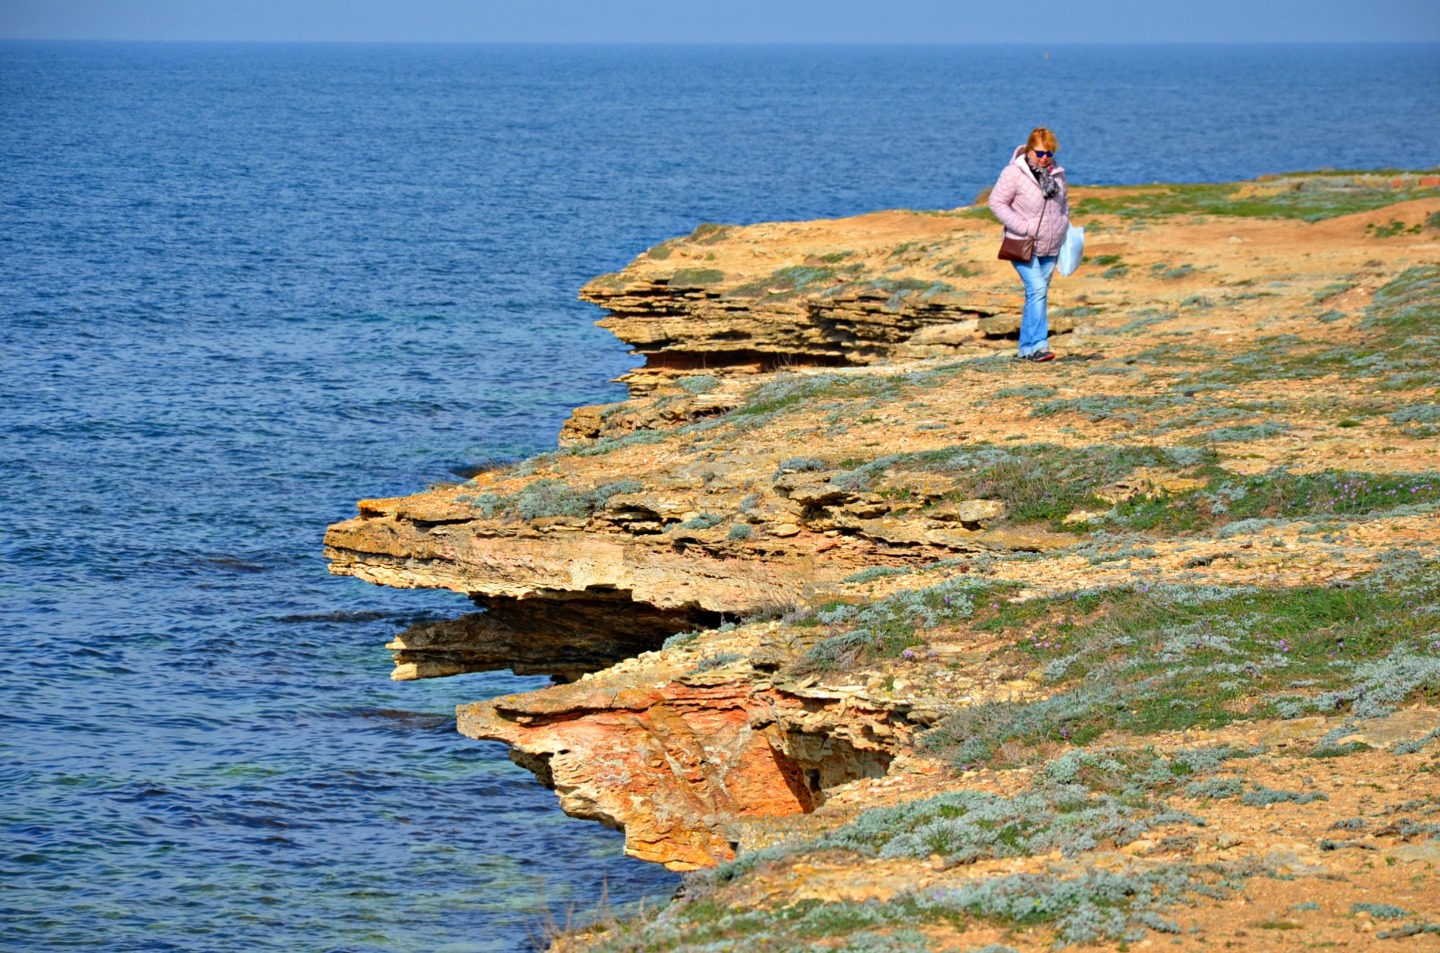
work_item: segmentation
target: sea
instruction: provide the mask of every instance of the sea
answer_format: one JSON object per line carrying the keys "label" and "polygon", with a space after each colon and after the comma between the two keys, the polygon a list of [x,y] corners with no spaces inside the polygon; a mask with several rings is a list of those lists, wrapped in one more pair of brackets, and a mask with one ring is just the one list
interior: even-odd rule
{"label": "sea", "polygon": [[0,645],[0,948],[9,951],[529,951],[553,928],[670,897],[678,876],[623,856],[620,833],[562,815],[553,796],[494,745],[456,734],[453,705],[545,685],[504,672],[394,684],[384,643],[413,622],[461,615],[472,607],[456,593],[383,589],[327,574],[321,536],[362,498],[404,494],[551,448],[571,407],[624,398],[614,379],[637,363],[575,296],[582,283],[699,224],[844,216],[884,208],[949,209],[972,202],[1036,124],[1054,128],[1072,185],[1225,181],[1303,169],[1431,169],[1440,164],[1440,46],[486,46],[0,42]]}

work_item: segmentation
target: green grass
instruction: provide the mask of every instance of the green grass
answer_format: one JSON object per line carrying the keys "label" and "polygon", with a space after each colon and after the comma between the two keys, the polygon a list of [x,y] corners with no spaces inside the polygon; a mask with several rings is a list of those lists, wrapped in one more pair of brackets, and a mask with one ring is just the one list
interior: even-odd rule
{"label": "green grass", "polygon": [[956,290],[953,285],[942,281],[933,281],[909,277],[896,279],[882,278],[866,280],[857,280],[825,290],[826,296],[840,295],[858,291],[865,292],[881,292],[889,296],[885,306],[891,310],[898,310],[910,295],[918,293],[922,299],[941,293],[950,293]]}
{"label": "green grass", "polygon": [[1357,282],[1350,280],[1344,280],[1331,283],[1322,288],[1314,294],[1313,299],[1317,304],[1344,293],[1356,287]]}
{"label": "green grass", "polygon": [[[1096,523],[1135,530],[1178,532],[1212,528],[1256,518],[1290,519],[1368,516],[1409,507],[1431,507],[1440,502],[1440,473],[1380,474],[1346,471],[1294,474],[1282,469],[1245,477],[1220,467],[1214,450],[1199,447],[1165,448],[1149,445],[1096,445],[1077,449],[1050,444],[995,445],[968,444],[922,452],[889,455],[866,461],[841,461],[829,481],[837,490],[856,495],[876,492],[882,485],[896,498],[903,496],[906,472],[940,473],[953,478],[953,488],[943,500],[991,499],[1005,502],[1012,523],[1044,523],[1057,530],[1066,528],[1065,518],[1078,509],[1107,511]],[[1101,489],[1141,468],[1179,478],[1206,480],[1199,488],[1177,493],[1140,494],[1113,507],[1097,495]],[[773,411],[776,402],[758,402],[753,413]],[[786,393],[784,402],[806,400],[813,394]]]}
{"label": "green grass", "polygon": [[1199,587],[1129,587],[1013,603],[980,603],[970,626],[1013,639],[1008,663],[1023,670],[1040,669],[1055,694],[1034,702],[998,702],[961,709],[924,737],[922,746],[961,765],[985,762],[1047,743],[1085,745],[1113,730],[1144,736],[1164,731],[1217,728],[1236,721],[1292,716],[1315,711],[1373,717],[1407,701],[1440,701],[1440,632],[1425,636],[1434,619],[1425,613],[1440,602],[1440,563],[1423,561],[1376,573],[1360,585],[1231,590]]}
{"label": "green grass", "polygon": [[935,267],[937,272],[943,276],[965,278],[975,277],[984,273],[981,269],[973,267],[967,262],[958,262],[953,259],[946,259],[936,263]]}
{"label": "green grass", "polygon": [[1033,417],[1043,418],[1064,414],[1078,414],[1093,422],[1114,419],[1133,424],[1138,422],[1141,415],[1159,410],[1186,406],[1193,403],[1193,399],[1177,393],[1160,393],[1150,394],[1129,393],[1116,395],[1094,394],[1071,398],[1061,398],[1037,404],[1032,410]]}
{"label": "green grass", "polygon": [[865,282],[862,286],[867,289],[883,291],[892,294],[902,294],[910,292],[921,292],[927,294],[934,294],[955,291],[954,287],[948,283],[907,277],[899,279],[879,278]]}
{"label": "green grass", "polygon": [[848,670],[880,658],[903,657],[922,644],[921,632],[971,617],[977,598],[996,598],[1006,588],[958,577],[926,588],[901,591],[893,596],[865,605],[837,603],[821,607],[797,622],[801,628],[820,627],[831,633],[814,644],[803,657],[790,665],[793,672]]}
{"label": "green grass", "polygon": [[1157,277],[1163,280],[1176,280],[1190,276],[1195,270],[1193,265],[1187,263],[1173,268],[1163,262],[1151,266],[1152,277]]}
{"label": "green grass", "polygon": [[[983,221],[998,225],[999,222],[987,205],[979,205],[958,213],[955,213],[955,217],[960,218]],[[998,238],[996,247],[998,250]]]}
{"label": "green grass", "polygon": [[1141,219],[1185,215],[1199,215],[1296,219],[1312,221],[1381,208],[1407,200],[1440,194],[1437,188],[1392,189],[1388,187],[1306,188],[1244,198],[1231,198],[1244,183],[1176,184],[1137,189],[1108,198],[1080,198],[1075,203],[1075,215],[1112,214],[1134,219]]}
{"label": "green grass", "polygon": [[[706,953],[758,943],[760,949],[781,950],[815,949],[814,941],[868,933],[899,934],[904,938],[910,923],[938,919],[919,916],[913,904],[829,903],[807,900],[779,909],[753,910],[725,905],[708,895],[673,904],[655,914],[638,916],[630,920],[606,924],[605,934],[585,947],[595,953]],[[896,953],[923,953],[927,946],[913,945],[889,948]]]}
{"label": "green grass", "polygon": [[712,223],[701,223],[685,238],[690,242],[700,244],[712,244],[727,238],[731,231],[731,226]]}
{"label": "green grass", "polygon": [[1034,400],[1052,397],[1056,392],[1055,388],[1045,385],[1030,384],[1000,389],[994,392],[993,397],[998,400],[1009,400],[1013,399],[1028,400]]}
{"label": "green grass", "polygon": [[1400,356],[1428,362],[1440,356],[1440,266],[1424,265],[1411,268],[1376,291],[1362,327],[1377,333],[1375,339],[1367,343],[1377,352],[1400,352]]}
{"label": "green grass", "polygon": [[[1139,496],[1118,505],[1094,523],[1158,535],[1208,534],[1228,524],[1243,527],[1255,519],[1314,517],[1330,519],[1363,516],[1410,506],[1440,502],[1440,479],[1345,473],[1293,475],[1280,470],[1266,476],[1241,477],[1225,472],[1203,457],[1190,462],[1191,473],[1215,473],[1204,488],[1177,495]],[[960,465],[980,464],[957,474],[956,498],[983,498],[987,487],[1003,493],[1016,521],[1047,520],[1057,524],[1077,507],[1109,505],[1091,495],[1100,481],[1142,465],[1175,467],[1176,461],[1155,448],[1090,448],[1086,453],[1043,453],[1060,448],[1024,447],[1021,453],[992,456],[996,448],[963,448]],[[825,607],[807,620],[830,627],[832,634],[820,641],[793,667],[798,672],[850,670],[881,658],[893,658],[923,645],[923,630],[968,619],[978,601],[993,597],[997,591],[969,581],[953,581],[928,589],[908,590],[868,606],[840,605]],[[882,459],[831,478],[833,483],[870,489],[883,472],[909,467],[930,469],[956,467],[957,450]],[[1074,620],[1060,622],[1042,648],[1032,644],[1021,649],[1044,658],[1079,628]],[[1238,696],[1222,693],[1198,697],[1197,719],[1219,724],[1215,712]],[[1093,563],[1154,556],[1148,548],[1102,549],[1092,542]],[[1328,605],[1351,606],[1355,597],[1346,590],[1319,590],[1309,596]],[[1108,613],[1131,602],[1148,604],[1140,593],[1108,594]],[[1007,613],[1025,611],[1007,605],[976,626],[986,630],[1002,624]],[[901,474],[886,488],[897,501],[907,498]],[[1312,615],[1303,604],[1291,620],[1309,624]],[[1029,611],[1038,615],[1053,611],[1041,601]],[[1277,622],[1276,632],[1286,632],[1286,622]],[[1078,600],[1077,611],[1088,603]],[[1055,468],[1066,463],[1064,474]]]}
{"label": "green grass", "polygon": [[[608,924],[603,934],[585,946],[596,953],[714,953],[731,950],[829,950],[838,953],[931,953],[932,943],[917,927],[943,924],[961,932],[972,920],[1023,928],[1040,927],[1054,934],[1056,947],[1102,940],[1140,939],[1150,931],[1175,934],[1182,928],[1163,914],[1198,897],[1228,897],[1241,887],[1251,872],[1222,865],[1175,863],[1126,870],[1071,873],[1016,874],[920,892],[899,894],[884,902],[802,900],[787,906],[755,910],[723,903],[716,891],[736,874],[726,869],[688,879],[686,897],[659,911]],[[989,946],[974,953],[1016,953],[1011,947]]]}
{"label": "green grass", "polygon": [[1423,223],[1417,223],[1409,227],[1404,221],[1393,219],[1386,224],[1378,226],[1372,223],[1366,226],[1366,232],[1370,237],[1382,239],[1396,237],[1403,234],[1415,235],[1421,233],[1424,227]]}
{"label": "green grass", "polygon": [[518,518],[528,520],[557,517],[588,518],[616,494],[640,492],[644,486],[637,481],[629,480],[614,481],[582,491],[555,479],[539,479],[512,495],[488,493],[456,496],[457,502],[468,503],[482,516],[489,518]]}
{"label": "green grass", "polygon": [[930,250],[930,245],[919,242],[905,242],[896,246],[888,253],[887,258],[918,259]]}
{"label": "green grass", "polygon": [[1433,508],[1440,500],[1440,473],[1400,474],[1376,474],[1344,470],[1295,475],[1281,468],[1249,477],[1233,474],[1216,466],[1201,471],[1210,478],[1204,487],[1179,493],[1142,494],[1123,502],[1092,522],[1098,525],[1169,534],[1202,530],[1211,531],[1246,520],[1362,517],[1414,507]]}
{"label": "green grass", "polygon": [[[851,374],[819,373],[801,374],[781,373],[750,391],[740,407],[707,423],[706,428],[729,425],[747,430],[793,410],[834,407],[844,416],[857,416],[868,408],[862,402],[899,399],[909,387],[932,388],[942,386],[959,375],[969,372],[986,373],[985,362],[975,361],[929,368],[904,374]],[[853,400],[858,406],[846,406]]]}
{"label": "green grass", "polygon": [[[1197,820],[1169,803],[1196,774],[1184,751],[1171,760],[1150,750],[1113,748],[1092,752],[1076,750],[1048,763],[1032,788],[1012,796],[963,789],[895,807],[869,810],[851,823],[806,845],[806,850],[844,850],[872,857],[924,859],[935,855],[964,864],[984,859],[1032,856],[1058,851],[1069,858],[1100,847],[1122,847],[1157,829],[1194,824]],[[1200,752],[1197,759],[1217,767],[1234,753]]]}
{"label": "green grass", "polygon": [[612,291],[620,291],[626,286],[627,280],[623,274],[615,272],[600,275],[590,281],[588,284]]}
{"label": "green grass", "polygon": [[1363,516],[1412,505],[1440,502],[1440,474],[1371,474],[1349,471],[1328,471],[1311,474],[1292,474],[1280,469],[1263,475],[1215,482],[1201,493],[1212,510],[1228,498],[1225,514],[1232,520],[1266,517],[1290,518],[1333,515]]}
{"label": "green grass", "polygon": [[946,474],[954,478],[954,490],[946,495],[949,500],[988,499],[1004,501],[1009,511],[1009,520],[1018,523],[1047,523],[1058,529],[1073,510],[1109,506],[1095,496],[1097,490],[1141,467],[1155,468],[1181,475],[1194,475],[1217,458],[1210,451],[1187,448],[1168,450],[1154,446],[1099,445],[1077,448],[1041,443],[1005,447],[991,444],[968,444],[926,452],[891,455],[866,462],[831,478],[832,484],[856,492],[868,492],[884,478],[903,485],[903,472],[909,470]]}
{"label": "green grass", "polygon": [[691,268],[684,268],[676,271],[669,280],[668,287],[673,289],[688,288],[701,288],[711,286],[722,282],[725,276],[722,271],[715,269]]}
{"label": "green grass", "polygon": [[902,386],[896,379],[874,375],[801,374],[782,374],[751,391],[745,404],[727,414],[728,418],[768,417],[804,406],[808,407],[823,402],[859,400],[897,394]]}
{"label": "green grass", "polygon": [[797,265],[780,269],[768,276],[740,285],[725,292],[726,297],[747,298],[765,298],[772,299],[792,296],[803,293],[815,286],[833,282],[837,274],[836,269],[826,266]]}
{"label": "green grass", "polygon": [[[1253,348],[1229,361],[1198,368],[1186,382],[1191,385],[1231,384],[1278,380],[1311,380],[1336,373],[1350,380],[1373,380],[1377,389],[1400,390],[1423,388],[1435,381],[1433,369],[1440,360],[1440,265],[1413,266],[1377,290],[1359,325],[1366,335],[1360,343],[1336,347],[1328,345],[1323,334],[1311,336],[1277,335],[1259,339]],[[1142,329],[1155,320],[1142,318],[1120,329],[1117,334]],[[1173,357],[1160,363],[1174,365]]]}
{"label": "green grass", "polygon": [[716,388],[720,382],[718,376],[707,374],[700,374],[680,378],[675,381],[676,386],[692,395],[698,395],[710,392]]}

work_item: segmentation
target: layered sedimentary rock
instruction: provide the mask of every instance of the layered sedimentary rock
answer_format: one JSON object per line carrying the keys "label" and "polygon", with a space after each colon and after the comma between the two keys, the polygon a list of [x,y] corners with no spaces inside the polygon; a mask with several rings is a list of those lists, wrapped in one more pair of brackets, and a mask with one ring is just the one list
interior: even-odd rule
{"label": "layered sedimentary rock", "polygon": [[506,741],[514,759],[557,792],[565,812],[625,830],[627,853],[680,871],[706,867],[734,857],[737,837],[726,830],[733,820],[807,814],[824,802],[827,792],[854,780],[880,777],[913,732],[903,716],[850,697],[839,699],[778,686],[746,660],[690,671],[672,658],[637,667],[625,667],[536,694],[506,697],[459,707],[459,730],[470,737]]}
{"label": "layered sedimentary rock", "polygon": [[660,646],[666,637],[701,623],[705,615],[659,609],[617,593],[557,594],[555,598],[522,600],[474,598],[487,610],[450,620],[418,623],[396,636],[386,647],[395,652],[394,680],[410,680],[508,668],[517,675],[544,674],[566,682]]}
{"label": "layered sedimentary rock", "polygon": [[[610,312],[600,323],[646,358],[645,366],[623,378],[637,394],[672,376],[714,369],[765,371],[781,367],[866,365],[890,360],[963,355],[993,348],[1019,329],[1019,299],[1013,290],[994,280],[992,233],[998,229],[973,215],[889,211],[833,221],[735,226],[704,225],[688,236],[658,245],[620,272],[595,279],[582,288],[581,296]],[[1056,335],[1072,329],[1071,318],[1057,314],[1050,328]]]}
{"label": "layered sedimentary rock", "polygon": [[[1056,345],[1066,358],[1040,369],[1002,358],[1020,306],[1014,272],[993,258],[995,225],[969,213],[883,213],[843,221],[700,229],[587,286],[584,295],[612,312],[603,322],[646,357],[625,403],[577,410],[556,454],[405,498],[363,501],[357,518],[330,527],[325,540],[332,570],[388,586],[445,588],[470,597],[482,611],[400,633],[392,644],[401,680],[496,668],[551,674],[567,684],[460,708],[466,735],[505,741],[572,813],[624,828],[629,852],[682,870],[722,861],[769,819],[832,811],[912,772],[914,734],[965,704],[1043,696],[1043,671],[973,631],[924,626],[907,615],[920,654],[818,667],[807,653],[828,639],[845,638],[845,609],[956,577],[981,578],[1009,597],[1178,580],[1190,585],[1296,585],[1344,578],[1376,566],[1391,550],[1433,547],[1433,514],[1404,514],[1308,533],[1305,525],[1263,519],[1220,535],[1122,539],[1094,531],[1119,509],[1196,491],[1212,478],[1198,460],[1242,477],[1279,468],[1419,472],[1434,465],[1412,425],[1367,411],[1337,428],[1337,400],[1371,400],[1375,388],[1344,379],[1236,373],[1220,385],[1192,382],[1196,371],[1259,355],[1269,368],[1316,332],[1359,349],[1378,333],[1364,318],[1373,291],[1402,271],[1437,257],[1431,232],[1382,244],[1394,217],[1421,224],[1440,209],[1435,199],[1311,225],[1239,218],[1130,230],[1121,217],[1091,218],[1091,255],[1113,261],[1052,289],[1052,326],[1078,332]],[[1098,466],[1117,446],[1134,451],[1134,462],[1088,485],[1069,514],[1043,505],[1067,480]],[[1434,385],[1407,368],[1422,398],[1434,402]]]}

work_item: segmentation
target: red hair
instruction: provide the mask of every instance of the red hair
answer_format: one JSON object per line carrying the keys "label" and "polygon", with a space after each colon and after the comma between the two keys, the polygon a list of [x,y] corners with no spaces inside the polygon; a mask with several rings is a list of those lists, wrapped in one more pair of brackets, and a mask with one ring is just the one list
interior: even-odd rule
{"label": "red hair", "polygon": [[1045,127],[1036,127],[1029,135],[1027,142],[1027,149],[1032,150],[1041,149],[1053,153],[1058,151],[1058,142],[1053,132]]}

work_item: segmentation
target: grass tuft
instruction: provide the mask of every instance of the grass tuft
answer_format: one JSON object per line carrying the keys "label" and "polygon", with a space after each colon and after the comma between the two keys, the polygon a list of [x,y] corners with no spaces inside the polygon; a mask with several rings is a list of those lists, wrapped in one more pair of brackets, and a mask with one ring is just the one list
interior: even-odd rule
{"label": "grass tuft", "polygon": [[980,631],[1011,636],[1012,649],[998,661],[1022,670],[1039,669],[1054,691],[1042,700],[990,702],[958,710],[922,738],[922,746],[960,766],[1013,763],[1017,752],[1041,750],[1048,745],[1086,745],[1110,731],[1145,735],[1172,730],[1217,728],[1237,721],[1296,716],[1313,710],[1376,718],[1405,703],[1440,700],[1440,628],[1424,609],[1440,603],[1440,563],[1422,561],[1378,571],[1359,585],[1266,590],[1189,587],[1131,587],[981,606],[969,624]]}

